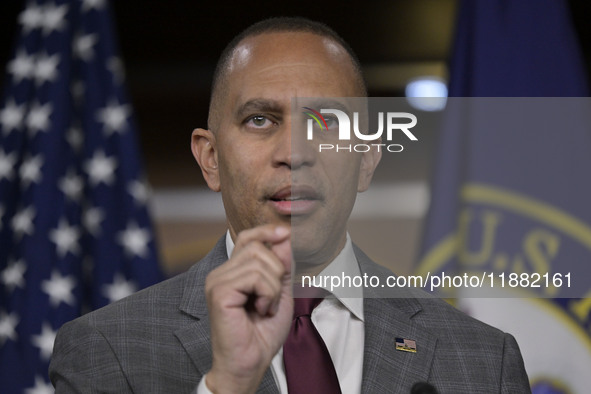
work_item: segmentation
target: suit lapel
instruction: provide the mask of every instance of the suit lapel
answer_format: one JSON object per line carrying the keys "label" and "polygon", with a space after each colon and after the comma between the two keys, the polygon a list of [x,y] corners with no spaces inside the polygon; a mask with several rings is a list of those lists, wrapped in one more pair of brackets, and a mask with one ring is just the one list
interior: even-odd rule
{"label": "suit lapel", "polygon": [[211,369],[211,346],[209,324],[205,294],[205,278],[209,272],[222,263],[227,259],[227,255],[225,245],[225,237],[222,237],[217,243],[209,254],[196,264],[188,271],[183,291],[183,295],[179,307],[180,311],[192,318],[189,323],[181,327],[175,331],[175,335],[188,355],[200,375],[204,374]]}
{"label": "suit lapel", "polygon": [[[210,328],[205,295],[205,279],[208,273],[228,259],[225,244],[225,237],[222,237],[209,254],[191,268],[188,273],[179,310],[194,319],[191,323],[180,328],[174,333],[191,360],[200,376],[210,371],[212,364],[212,351],[210,337]],[[262,393],[279,393],[270,369],[268,369],[265,374],[257,392]]]}
{"label": "suit lapel", "polygon": [[[411,293],[404,293],[396,295],[408,294],[407,298],[402,297],[390,298],[382,297],[386,295],[393,296],[393,293],[372,294],[365,293],[364,306],[365,336],[362,387],[362,393],[387,392],[409,392],[414,383],[428,380],[434,354],[437,344],[437,337],[429,330],[415,323],[412,318],[421,312],[422,306],[417,299],[411,297]],[[374,263],[358,248],[354,247],[356,256],[360,266],[361,272],[379,276],[384,280],[385,276],[393,274]],[[409,339],[416,341],[416,353],[396,350],[396,338]]]}
{"label": "suit lapel", "polygon": [[[364,302],[365,336],[362,389],[363,393],[384,392],[409,392],[414,383],[428,380],[433,357],[437,342],[437,338],[429,332],[412,322],[412,316],[420,311],[420,305],[415,299],[388,299],[366,298]],[[395,338],[410,339],[416,341],[417,352],[414,353],[396,350]]]}
{"label": "suit lapel", "polygon": [[211,356],[211,342],[209,336],[209,321],[207,318],[203,318],[175,331],[175,335],[188,355],[194,365],[198,371],[200,376],[208,372],[211,368],[212,361]]}

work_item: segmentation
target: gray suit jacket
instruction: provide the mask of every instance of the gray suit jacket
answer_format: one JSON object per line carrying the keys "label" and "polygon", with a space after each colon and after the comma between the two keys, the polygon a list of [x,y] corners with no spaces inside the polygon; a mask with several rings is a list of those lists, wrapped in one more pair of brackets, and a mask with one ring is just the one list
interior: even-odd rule
{"label": "gray suit jacket", "polygon": [[[185,273],[139,292],[127,298],[65,324],[58,333],[49,370],[50,378],[59,393],[79,392],[136,393],[187,393],[192,391],[211,366],[211,348],[208,316],[204,291],[206,274],[228,259],[223,237],[207,256]],[[525,393],[530,391],[520,352],[513,337],[467,316],[440,300],[431,298],[365,298],[364,303],[365,327],[365,344],[362,389],[364,393],[408,393],[415,382],[430,382],[442,393]],[[357,248],[356,253],[362,272],[386,273]],[[416,354],[395,350],[396,337],[414,339],[417,345]],[[268,369],[259,388],[259,393],[278,393],[272,374]]]}

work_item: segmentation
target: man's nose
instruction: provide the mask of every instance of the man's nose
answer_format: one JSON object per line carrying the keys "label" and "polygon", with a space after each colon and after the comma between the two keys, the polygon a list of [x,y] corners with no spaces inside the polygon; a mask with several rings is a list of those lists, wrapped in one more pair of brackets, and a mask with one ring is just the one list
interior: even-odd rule
{"label": "man's nose", "polygon": [[293,170],[303,166],[309,166],[313,165],[316,159],[316,153],[311,143],[306,137],[306,131],[304,125],[292,124],[292,122],[286,122],[283,129],[279,133],[275,159],[276,165],[286,165]]}

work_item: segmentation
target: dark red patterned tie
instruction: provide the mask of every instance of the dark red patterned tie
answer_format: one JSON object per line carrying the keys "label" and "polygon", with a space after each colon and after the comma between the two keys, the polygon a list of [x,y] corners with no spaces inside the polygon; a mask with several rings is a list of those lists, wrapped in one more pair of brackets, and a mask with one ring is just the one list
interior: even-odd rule
{"label": "dark red patterned tie", "polygon": [[333,363],[325,343],[311,321],[311,314],[314,308],[321,302],[323,298],[294,298],[294,317],[289,334],[283,346],[283,354],[288,390],[289,394],[324,394],[341,393],[339,383]]}

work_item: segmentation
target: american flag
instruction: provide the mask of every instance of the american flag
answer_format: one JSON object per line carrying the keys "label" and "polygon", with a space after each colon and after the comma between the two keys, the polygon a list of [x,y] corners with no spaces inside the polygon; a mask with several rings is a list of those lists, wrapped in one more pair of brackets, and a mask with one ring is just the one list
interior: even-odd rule
{"label": "american flag", "polygon": [[0,393],[47,393],[54,392],[46,375],[56,332],[62,324],[90,310],[98,308],[132,293],[161,279],[152,229],[146,206],[148,191],[143,179],[131,110],[124,89],[122,63],[118,56],[106,0],[30,0],[19,17],[20,31],[13,58],[8,62],[4,96],[0,108]]}
{"label": "american flag", "polygon": [[410,339],[402,338],[395,338],[396,349],[399,350],[406,351],[414,353],[416,353],[416,341]]}

